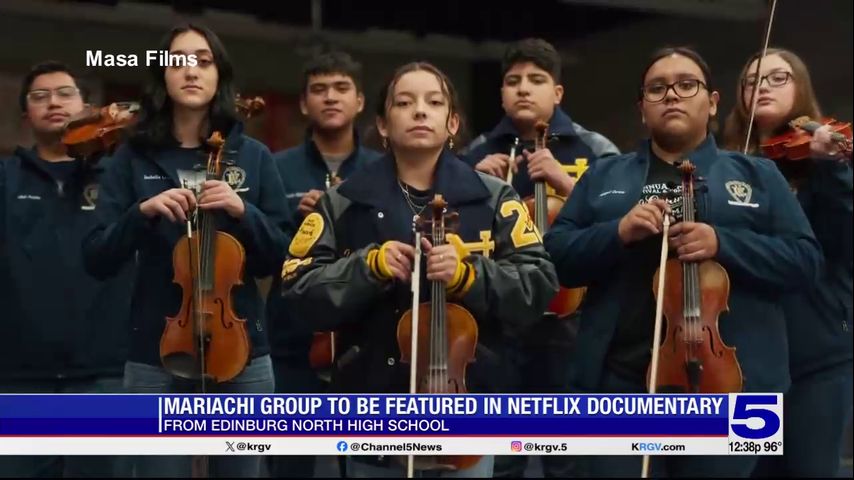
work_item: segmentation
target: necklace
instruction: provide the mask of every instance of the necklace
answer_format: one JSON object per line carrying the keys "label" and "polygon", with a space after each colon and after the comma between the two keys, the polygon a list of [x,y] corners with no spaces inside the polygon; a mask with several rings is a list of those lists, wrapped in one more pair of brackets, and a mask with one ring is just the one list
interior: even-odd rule
{"label": "necklace", "polygon": [[419,206],[412,200],[411,195],[408,189],[408,185],[406,185],[398,179],[398,183],[399,187],[404,195],[404,199],[413,213],[413,221],[420,217],[423,211],[425,210],[429,203]]}

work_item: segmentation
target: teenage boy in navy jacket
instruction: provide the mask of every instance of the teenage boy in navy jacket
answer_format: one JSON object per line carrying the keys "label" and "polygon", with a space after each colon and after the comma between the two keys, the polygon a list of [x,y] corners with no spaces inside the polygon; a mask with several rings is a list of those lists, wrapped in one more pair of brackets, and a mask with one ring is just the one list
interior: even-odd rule
{"label": "teenage boy in navy jacket", "polygon": [[[535,180],[542,180],[561,197],[568,197],[579,175],[599,157],[618,154],[617,148],[604,136],[587,130],[576,123],[559,107],[564,91],[561,81],[561,59],[554,47],[544,40],[531,38],[520,41],[509,48],[504,56],[501,95],[505,115],[493,130],[479,137],[469,147],[466,160],[479,171],[506,179],[509,170],[513,171],[512,185],[522,198],[533,196]],[[507,390],[534,393],[567,391],[567,370],[577,323],[577,314],[560,320],[546,314],[524,339],[508,339],[506,351],[499,353],[506,358]],[[496,460],[495,477],[518,478],[524,474],[527,461],[526,456],[498,456]],[[573,464],[567,456],[542,456],[546,475],[560,477],[573,476]],[[535,125],[539,121],[549,122],[547,147],[538,152],[533,152],[533,141],[536,135]]]}
{"label": "teenage boy in navy jacket", "polygon": [[[86,94],[67,67],[57,62],[45,62],[33,67],[24,79],[20,96],[20,108],[35,137],[33,148],[18,147],[10,159],[0,160],[0,303],[3,307],[0,319],[6,341],[0,352],[0,393],[114,393],[122,391],[122,370],[127,354],[127,332],[133,276],[132,261],[120,268],[117,276],[107,281],[101,281],[87,274],[84,268],[80,247],[83,237],[95,223],[95,205],[104,164],[71,159],[61,141],[62,130],[71,116],[83,111]],[[87,457],[1,456],[0,476],[129,476],[122,457]]]}
{"label": "teenage boy in navy jacket", "polygon": [[[300,107],[310,124],[303,143],[274,155],[296,226],[300,224],[305,216],[314,211],[316,203],[326,190],[379,157],[380,153],[360,145],[355,126],[356,117],[364,108],[361,65],[344,52],[328,52],[312,58],[304,65]],[[281,279],[274,275],[273,284],[268,297],[267,311],[274,371],[276,378],[276,391],[280,393],[315,393],[325,391],[324,383],[309,363],[309,353],[314,332],[299,330],[286,301],[281,296]],[[312,477],[314,469],[314,456],[275,456],[271,458],[271,470],[274,477]]]}

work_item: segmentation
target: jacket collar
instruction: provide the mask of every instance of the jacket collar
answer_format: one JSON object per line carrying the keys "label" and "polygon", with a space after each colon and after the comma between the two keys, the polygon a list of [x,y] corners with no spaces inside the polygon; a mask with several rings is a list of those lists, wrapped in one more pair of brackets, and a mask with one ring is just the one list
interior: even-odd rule
{"label": "jacket collar", "polygon": [[[30,148],[25,148],[18,145],[14,151],[14,155],[20,158],[23,162],[27,163],[41,172],[49,176],[51,176],[50,172],[45,167],[37,152],[35,145]],[[97,162],[90,163],[89,169],[95,171],[99,171],[104,168]],[[78,163],[78,167],[83,163]]]}
{"label": "jacket collar", "polygon": [[[224,161],[236,161],[239,150],[244,141],[243,133],[244,129],[244,124],[240,121],[236,121],[224,139],[225,141],[222,148],[222,157]],[[181,186],[178,174],[173,165],[170,164],[170,160],[164,156],[160,155],[161,151],[153,150],[148,150],[143,154],[150,158],[160,169],[170,177],[176,186]],[[208,159],[209,147],[204,143],[198,150],[199,154],[199,165],[205,165]],[[181,148],[177,146],[164,149],[167,151],[174,151]]]}
{"label": "jacket collar", "polygon": [[[377,161],[371,163],[355,173],[339,187],[338,193],[354,202],[379,207],[386,206],[395,201],[400,194],[394,156],[388,153]],[[436,168],[433,192],[442,194],[449,205],[458,205],[489,198],[490,193],[476,172],[449,150],[443,149]]]}
{"label": "jacket collar", "polygon": [[[313,132],[312,128],[307,128],[304,141],[304,146],[307,156],[313,161],[326,168],[326,165],[323,159],[323,157],[312,137]],[[341,164],[341,168],[343,169],[344,165],[350,163],[359,157],[362,149],[358,133],[354,127],[353,132],[354,149],[344,160]]]}
{"label": "jacket collar", "polygon": [[[561,108],[556,107],[552,116],[549,122],[549,127],[548,131],[551,136],[565,137],[570,136],[578,136],[573,126],[573,122],[569,116]],[[519,137],[519,133],[509,116],[505,115],[499,123],[487,136],[489,140],[505,137]]]}
{"label": "jacket collar", "polygon": [[[691,161],[701,172],[707,172],[713,163],[719,156],[719,152],[713,135],[708,134],[705,140],[694,150],[687,155],[687,159]],[[637,151],[638,153],[637,157],[639,161],[648,161],[652,158],[651,139],[646,139],[641,142]]]}

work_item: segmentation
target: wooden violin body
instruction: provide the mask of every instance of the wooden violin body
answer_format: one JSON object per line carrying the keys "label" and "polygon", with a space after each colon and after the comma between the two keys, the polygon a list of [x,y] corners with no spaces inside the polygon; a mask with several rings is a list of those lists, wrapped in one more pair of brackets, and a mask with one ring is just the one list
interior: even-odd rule
{"label": "wooden violin body", "polygon": [[[454,303],[447,303],[445,317],[447,322],[446,333],[447,371],[444,365],[431,365],[430,358],[431,323],[427,322],[419,322],[417,372],[418,393],[444,393],[451,394],[466,393],[465,378],[466,366],[474,361],[478,335],[477,323],[468,310]],[[410,345],[412,332],[412,311],[408,310],[401,318],[398,324],[397,339],[401,349],[401,362],[408,364],[412,361]],[[431,318],[431,303],[423,303],[419,306],[421,318]]]}
{"label": "wooden violin body", "polygon": [[337,347],[336,331],[325,331],[323,332],[313,332],[312,340],[309,353],[309,362],[312,369],[317,370],[323,370],[331,367],[335,359]]}
{"label": "wooden violin body", "polygon": [[216,251],[216,265],[212,272],[202,274],[210,277],[201,279],[199,295],[195,295],[194,277],[198,275],[190,260],[201,258],[200,234],[190,238],[183,236],[173,251],[174,282],[180,286],[183,292],[181,308],[174,317],[168,317],[160,344],[161,361],[166,369],[181,378],[198,379],[203,375],[217,383],[231,380],[242,372],[248,362],[251,347],[245,325],[245,319],[238,318],[232,308],[231,295],[233,288],[241,284],[245,259],[245,253],[241,244],[232,236],[223,232],[215,232],[212,248]]}
{"label": "wooden violin body", "polygon": [[[437,394],[467,394],[465,383],[467,365],[474,361],[478,335],[478,328],[475,320],[466,309],[456,304],[448,303],[446,307],[446,351],[447,365],[437,365],[431,362],[431,324],[427,322],[419,322],[417,338],[418,344],[417,374],[418,393]],[[429,456],[416,458],[417,469],[436,469],[455,470],[471,468],[480,460],[481,456],[460,455],[456,456]],[[412,311],[408,310],[401,318],[398,324],[397,335],[398,343],[401,347],[401,362],[408,365],[411,361],[411,349],[407,347],[411,344],[412,328]],[[432,303],[422,303],[419,307],[420,318],[431,318]]]}
{"label": "wooden violin body", "polygon": [[109,152],[119,141],[124,133],[125,129],[135,124],[140,104],[133,102],[121,102],[112,104],[99,108],[89,107],[71,118],[66,125],[62,138],[62,142],[66,147],[70,156],[77,158],[86,157],[103,152]]}
{"label": "wooden violin body", "polygon": [[[677,259],[669,259],[656,272],[653,279],[653,292],[660,304],[661,311],[657,309],[656,322],[662,312],[667,324],[665,336],[660,345],[653,345],[653,355],[657,355],[647,372],[647,384],[659,393],[736,393],[742,390],[743,378],[741,369],[735,354],[735,349],[725,345],[719,332],[718,320],[721,313],[727,311],[730,286],[728,275],[721,265],[711,260],[699,262],[683,262]],[[686,160],[679,167],[683,175],[681,192],[684,222],[696,222],[693,172],[696,167]],[[654,384],[650,382],[653,368],[657,364]],[[659,283],[660,275],[664,275],[664,283]],[[665,245],[668,240],[665,235],[662,240]]]}
{"label": "wooden violin body", "polygon": [[[474,361],[478,335],[477,322],[468,310],[457,304],[447,302],[446,285],[439,281],[431,281],[431,302],[416,303],[420,289],[420,249],[416,248],[415,269],[412,282],[413,296],[413,307],[406,311],[399,320],[396,334],[401,356],[401,362],[410,365],[410,393],[429,394],[467,394],[465,379],[467,365]],[[480,460],[481,456],[470,455],[410,457],[414,468],[422,469],[460,470],[470,468]],[[433,245],[445,245],[446,218],[456,218],[456,213],[444,214],[446,204],[440,194],[429,204],[432,208],[432,233],[429,237]],[[420,241],[420,235],[416,235],[416,242]]]}
{"label": "wooden violin body", "polygon": [[[191,220],[187,224],[188,232],[179,240],[173,250],[174,282],[182,288],[181,308],[175,317],[167,317],[160,343],[160,357],[164,368],[174,375],[183,378],[202,380],[202,391],[207,380],[219,383],[231,380],[243,371],[249,359],[251,346],[244,319],[238,318],[232,307],[231,292],[235,286],[241,285],[245,260],[245,251],[239,241],[232,236],[216,229],[216,213],[199,210],[195,210],[196,228],[192,228]],[[222,179],[222,148],[225,142],[219,132],[215,132],[207,142],[213,149],[209,157],[205,176],[207,180]]]}
{"label": "wooden violin body", "polygon": [[[121,139],[127,129],[134,126],[137,122],[140,106],[138,102],[116,102],[99,108],[88,107],[78,114],[73,116],[66,125],[62,137],[62,142],[71,156],[77,158],[84,158],[101,153],[110,152]],[[235,98],[235,104],[236,112],[248,119],[263,111],[266,102],[260,97],[242,98],[238,93]]]}
{"label": "wooden violin body", "polygon": [[[334,363],[337,351],[338,333],[334,331],[325,331],[321,332],[314,332],[309,352],[309,363],[313,370],[322,370],[330,368]],[[327,175],[326,184],[327,189],[337,185],[344,180],[332,173]]]}
{"label": "wooden violin body", "polygon": [[[535,186],[535,194],[523,200],[540,234],[544,235],[557,217],[565,203],[565,199],[557,195],[546,193],[545,181],[536,181]],[[559,291],[550,301],[547,311],[554,314],[559,318],[565,317],[576,311],[580,305],[586,292],[586,287],[572,288],[560,287]],[[536,123],[537,135],[535,142],[535,151],[545,147],[548,126],[546,122],[541,121]]]}
{"label": "wooden violin body", "polygon": [[[713,261],[706,261],[696,264],[701,306],[697,316],[685,314],[684,304],[683,263],[675,259],[669,259],[666,265],[666,287],[663,302],[663,309],[667,324],[665,336],[659,351],[659,365],[656,391],[663,393],[729,393],[742,391],[742,378],[740,366],[735,355],[735,349],[724,344],[718,330],[719,314],[728,310],[727,302],[730,286],[728,275],[721,265]],[[656,271],[653,285],[657,285],[660,271]],[[697,391],[693,391],[692,385],[696,385]]]}
{"label": "wooden violin body", "polygon": [[852,148],[852,128],[851,123],[840,122],[831,118],[823,119],[820,123],[807,117],[800,117],[789,122],[789,129],[786,133],[770,138],[760,144],[764,156],[774,160],[783,160],[798,161],[812,158],[811,145],[812,137],[815,130],[829,124],[831,132],[831,138],[837,145],[842,153],[851,158]]}
{"label": "wooden violin body", "polygon": [[[561,287],[558,293],[553,297],[548,306],[547,311],[553,313],[559,317],[564,317],[569,315],[576,311],[580,305],[586,292],[586,287],[571,288]],[[550,226],[554,221],[562,208],[565,202],[563,198],[554,194],[547,194],[547,221],[546,225]],[[537,204],[535,196],[525,198],[524,202],[532,218],[537,218]],[[540,230],[541,235],[545,233],[545,230]]]}

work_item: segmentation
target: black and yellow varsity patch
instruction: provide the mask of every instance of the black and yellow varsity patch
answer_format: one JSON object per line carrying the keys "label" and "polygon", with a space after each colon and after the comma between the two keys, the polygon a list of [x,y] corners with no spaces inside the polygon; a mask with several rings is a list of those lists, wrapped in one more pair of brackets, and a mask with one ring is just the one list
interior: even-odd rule
{"label": "black and yellow varsity patch", "polygon": [[573,164],[567,165],[561,165],[562,169],[570,176],[577,180],[581,178],[584,173],[589,167],[587,158],[580,157],[575,160]]}
{"label": "black and yellow varsity patch", "polygon": [[321,236],[324,228],[324,221],[322,216],[315,212],[308,215],[303,221],[297,233],[289,246],[289,253],[295,257],[304,257],[310,250]]}
{"label": "black and yellow varsity patch", "polygon": [[474,242],[464,242],[457,234],[451,233],[446,234],[446,241],[450,244],[454,246],[461,260],[472,254],[480,254],[489,259],[491,254],[495,249],[495,243],[492,239],[492,232],[488,230],[484,230],[479,232],[481,240]]}
{"label": "black and yellow varsity patch", "polygon": [[299,258],[294,258],[286,260],[283,264],[281,275],[281,279],[285,280],[289,278],[302,266],[307,266],[311,264],[313,260],[312,256],[303,259]]}
{"label": "black and yellow varsity patch", "polygon": [[500,208],[500,213],[503,218],[509,218],[516,213],[516,219],[510,235],[513,246],[517,249],[536,244],[542,243],[542,237],[535,225],[525,205],[519,201],[514,199],[505,201]]}

